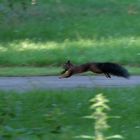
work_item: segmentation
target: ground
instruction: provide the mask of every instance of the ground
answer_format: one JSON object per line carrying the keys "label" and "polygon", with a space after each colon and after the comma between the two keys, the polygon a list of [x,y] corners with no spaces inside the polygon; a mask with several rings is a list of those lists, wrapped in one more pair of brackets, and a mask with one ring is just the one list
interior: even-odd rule
{"label": "ground", "polygon": [[[91,113],[89,100],[102,93],[108,101],[108,106],[112,109],[107,112],[108,124],[111,126],[105,135],[110,135],[119,134],[128,140],[139,140],[140,136],[140,87],[139,89],[140,81],[140,49],[140,7],[139,0],[106,0],[102,1],[96,0],[36,0],[37,4],[31,4],[31,0],[24,1],[27,5],[23,5],[23,1],[14,0],[9,1],[1,0],[0,7],[0,96],[0,140],[72,140],[75,136],[84,135],[93,135],[95,131],[95,121],[88,119],[82,119]],[[92,76],[90,72],[83,75],[76,76],[66,79],[59,79],[58,76],[62,69],[62,64],[69,59],[76,65],[89,62],[102,62],[106,61],[118,63],[124,66],[132,75],[130,79],[126,79],[118,77],[113,77],[110,80],[103,76]],[[13,1],[13,7],[8,3]]]}
{"label": "ground", "polygon": [[37,76],[35,77],[1,77],[0,80],[0,89],[3,90],[13,90],[23,92],[32,90],[36,89],[37,90],[46,90],[53,89],[57,90],[59,89],[63,89],[86,88],[93,88],[114,87],[119,87],[117,88],[124,87],[132,87],[139,86],[140,84],[140,76],[132,76],[128,79],[122,78],[117,77],[107,78],[104,76],[73,76],[69,78],[63,79],[59,79],[59,77],[57,76]]}

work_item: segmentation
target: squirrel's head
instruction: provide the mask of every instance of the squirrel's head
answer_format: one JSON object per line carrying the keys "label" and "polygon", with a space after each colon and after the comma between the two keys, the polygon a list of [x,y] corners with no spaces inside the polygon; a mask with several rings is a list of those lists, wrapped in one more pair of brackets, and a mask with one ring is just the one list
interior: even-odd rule
{"label": "squirrel's head", "polygon": [[66,71],[67,70],[73,66],[73,65],[69,59],[64,65],[63,63],[63,67]]}

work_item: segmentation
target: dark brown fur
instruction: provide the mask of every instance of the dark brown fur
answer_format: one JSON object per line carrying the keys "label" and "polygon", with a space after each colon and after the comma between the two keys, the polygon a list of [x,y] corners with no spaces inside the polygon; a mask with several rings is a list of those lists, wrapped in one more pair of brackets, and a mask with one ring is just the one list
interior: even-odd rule
{"label": "dark brown fur", "polygon": [[126,78],[130,77],[129,76],[129,74],[126,69],[121,66],[117,64],[108,62],[102,63],[87,63],[80,65],[74,65],[69,61],[68,61],[63,65],[64,71],[61,72],[62,76],[59,78],[67,78],[73,75],[74,74],[81,73],[85,72],[90,71],[94,73],[100,74],[104,73],[107,78],[111,78],[111,74],[113,75],[120,76]]}

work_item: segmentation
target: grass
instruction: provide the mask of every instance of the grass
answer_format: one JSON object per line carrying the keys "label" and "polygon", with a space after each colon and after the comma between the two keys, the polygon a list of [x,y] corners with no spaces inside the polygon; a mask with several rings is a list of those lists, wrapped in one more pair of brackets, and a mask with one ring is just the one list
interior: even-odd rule
{"label": "grass", "polygon": [[97,0],[86,0],[88,1],[80,0],[75,1],[73,0],[66,0],[62,1],[52,0],[47,1],[43,0],[34,5],[27,4],[27,10],[23,11],[18,1],[14,6],[14,10],[10,10],[5,3],[2,4],[3,8],[1,14],[2,19],[0,25],[0,65],[3,66],[46,66],[51,65],[56,66],[60,66],[65,60],[70,59],[75,63],[80,64],[89,61],[110,61],[132,66],[139,66],[140,62],[140,49],[139,45],[140,43],[139,32],[140,26],[139,21],[140,9],[139,0],[131,0],[123,1],[119,0],[115,1],[111,0],[106,0],[101,2]]}
{"label": "grass", "polygon": [[62,70],[60,67],[53,67],[47,66],[49,67],[0,67],[0,76],[48,76],[59,75]]}
{"label": "grass", "polygon": [[133,41],[133,39],[131,38],[124,38],[122,39],[105,39],[99,41],[95,40],[89,40],[69,41],[65,41],[61,43],[54,42],[40,43],[35,43],[28,41],[30,40],[20,41],[16,41],[12,43],[8,44],[8,46],[1,45],[0,58],[0,64],[4,66],[41,66],[52,65],[57,66],[63,63],[67,60],[70,59],[74,62],[79,64],[80,63],[88,62],[91,61],[95,62],[96,61],[110,61],[124,64],[129,65],[138,65],[139,67],[140,59],[139,60],[140,55],[139,38]]}
{"label": "grass", "polygon": [[[140,107],[139,108],[140,100],[140,87],[126,89],[125,88],[117,89],[78,89],[66,91],[65,90],[51,91],[33,91],[25,93],[20,94],[15,92],[0,92],[0,119],[1,125],[0,130],[0,134],[2,138],[8,140],[16,139],[39,140],[47,140],[45,139],[54,140],[54,139],[61,140],[72,140],[74,136],[83,135],[93,135],[94,132],[93,127],[93,122],[88,119],[84,119],[81,117],[91,114],[89,107],[89,99],[94,98],[98,93],[103,93],[106,98],[110,101],[108,105],[111,107],[111,111],[107,113],[111,116],[120,116],[119,119],[110,118],[108,123],[111,127],[107,135],[118,134],[122,135],[125,139],[134,140],[138,140],[139,138],[140,121],[139,118],[140,117],[139,113]],[[52,133],[56,131],[59,133]],[[58,126],[60,128],[58,131]]]}
{"label": "grass", "polygon": [[[17,67],[0,67],[0,76],[52,76],[56,75],[54,76],[58,75],[57,76],[61,74],[59,73],[61,73],[63,69],[60,67],[49,66],[43,67],[31,67],[29,66],[19,67],[15,66]],[[134,67],[126,66],[126,70],[127,68],[129,72],[131,75],[140,75],[140,71],[138,67]],[[90,72],[86,72],[88,73],[84,73],[81,75],[95,75],[97,74]]]}

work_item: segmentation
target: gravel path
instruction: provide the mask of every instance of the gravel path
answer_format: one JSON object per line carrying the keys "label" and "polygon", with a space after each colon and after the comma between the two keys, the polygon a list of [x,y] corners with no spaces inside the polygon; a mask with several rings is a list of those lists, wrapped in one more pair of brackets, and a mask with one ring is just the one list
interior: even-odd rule
{"label": "gravel path", "polygon": [[86,87],[86,88],[105,87],[129,87],[140,86],[140,76],[133,76],[129,79],[126,79],[118,77],[113,77],[110,79],[107,78],[103,76],[75,76],[65,79],[60,79],[56,76],[38,76],[36,77],[0,77],[0,90],[7,90],[22,91],[26,91],[34,89],[60,89],[77,88],[82,87],[82,88]]}

